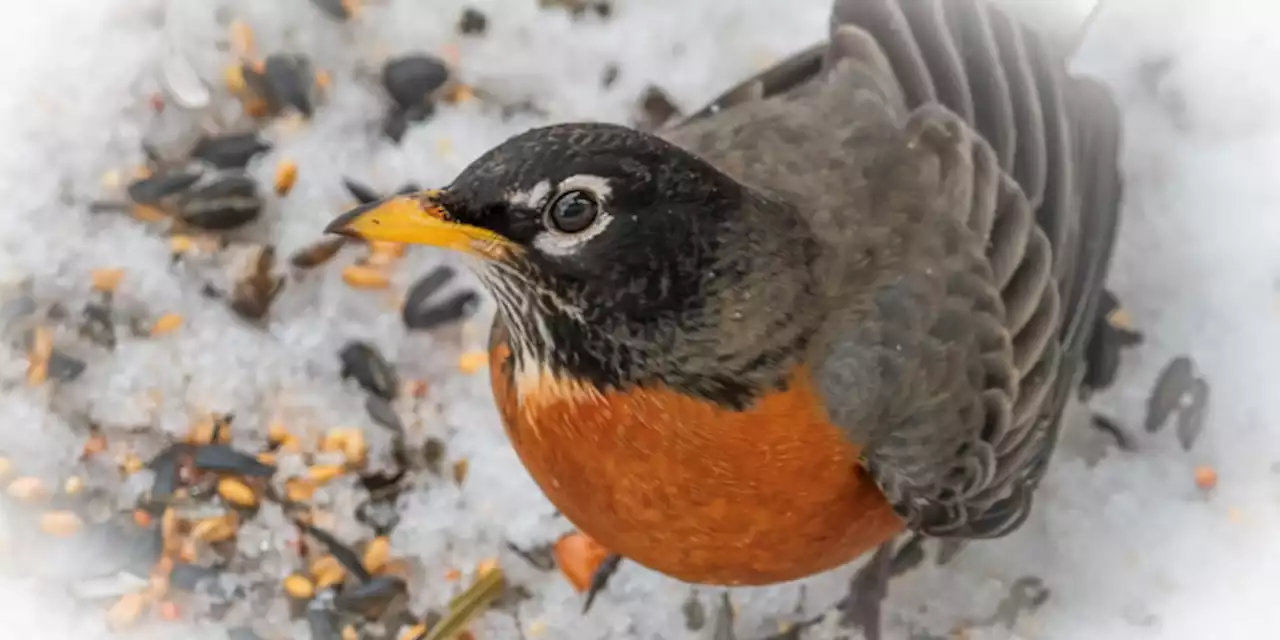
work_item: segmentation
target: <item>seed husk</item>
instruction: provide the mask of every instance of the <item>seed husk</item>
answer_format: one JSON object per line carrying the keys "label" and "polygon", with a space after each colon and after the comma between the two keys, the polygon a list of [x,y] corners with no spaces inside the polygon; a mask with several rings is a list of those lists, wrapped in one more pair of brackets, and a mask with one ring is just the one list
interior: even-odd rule
{"label": "seed husk", "polygon": [[408,586],[403,580],[392,576],[378,576],[356,586],[345,589],[336,596],[334,603],[337,609],[362,616],[369,620],[383,619],[392,608],[402,609],[408,597]]}
{"label": "seed husk", "polygon": [[465,483],[465,481],[469,473],[469,460],[466,458],[460,458],[453,463],[452,468],[452,478],[455,484],[460,486]]}
{"label": "seed husk", "polygon": [[[1192,384],[1189,394],[1183,407],[1176,417],[1176,427],[1175,432],[1182,448],[1187,451],[1191,450],[1203,431],[1207,415],[1210,392],[1210,387],[1205,380],[1197,378]],[[52,363],[50,367],[52,373]]]}
{"label": "seed husk", "polygon": [[334,258],[347,243],[348,239],[344,237],[335,237],[331,238],[325,238],[303,247],[293,253],[290,258],[290,262],[294,267],[302,269],[311,269],[325,264]]}
{"label": "seed husk", "polygon": [[348,20],[355,15],[358,8],[358,0],[311,0],[313,5],[319,9],[326,15],[341,22]]}
{"label": "seed husk", "polygon": [[369,395],[365,402],[365,408],[368,415],[377,423],[396,433],[404,433],[404,424],[389,402],[384,398],[374,395]]}
{"label": "seed husk", "polygon": [[650,85],[641,96],[639,107],[640,112],[639,123],[642,127],[651,130],[656,129],[680,115],[680,110],[674,103],[669,95],[659,87]]}
{"label": "seed husk", "polygon": [[384,65],[382,75],[383,85],[394,102],[403,110],[407,111],[428,102],[432,93],[444,86],[450,77],[448,66],[438,57],[424,53],[414,53],[390,59]]}
{"label": "seed husk", "polygon": [[201,584],[217,579],[220,572],[216,569],[185,563],[176,563],[169,574],[169,582],[171,587],[177,590],[189,592],[196,591]]}
{"label": "seed husk", "polygon": [[304,530],[326,547],[329,552],[342,568],[349,572],[358,580],[362,582],[369,580],[371,574],[364,568],[360,556],[349,547],[338,540],[331,534],[324,530],[317,527],[304,525]]}
{"label": "seed husk", "polygon": [[386,361],[377,349],[368,343],[359,341],[351,341],[342,348],[339,354],[342,365],[341,374],[342,378],[353,378],[366,391],[390,401],[394,401],[399,391],[399,378],[392,366]]}
{"label": "seed husk", "polygon": [[252,321],[260,320],[268,314],[272,304],[283,288],[285,281],[283,277],[274,274],[275,256],[274,246],[259,245],[254,256],[250,261],[248,270],[236,282],[231,293],[230,308],[243,318]]}
{"label": "seed husk", "polygon": [[78,378],[87,369],[87,363],[64,352],[55,348],[50,354],[46,365],[48,377],[61,382],[71,382]]}
{"label": "seed husk", "polygon": [[482,614],[502,593],[505,586],[505,576],[502,570],[498,569],[483,574],[466,590],[451,602],[448,613],[436,624],[431,625],[423,640],[444,640],[456,638],[469,624]]}
{"label": "seed husk", "polygon": [[1170,361],[1160,374],[1148,400],[1144,426],[1149,433],[1154,433],[1162,427],[1173,413],[1179,409],[1184,398],[1190,392],[1195,379],[1192,361],[1183,355]]}
{"label": "seed husk", "polygon": [[484,13],[472,7],[466,7],[461,14],[458,25],[457,30],[464,35],[481,35],[487,30],[487,18]]}
{"label": "seed husk", "polygon": [[258,132],[249,132],[202,136],[195,144],[190,153],[191,158],[208,163],[219,169],[244,169],[255,156],[271,150],[273,146],[261,138]]}

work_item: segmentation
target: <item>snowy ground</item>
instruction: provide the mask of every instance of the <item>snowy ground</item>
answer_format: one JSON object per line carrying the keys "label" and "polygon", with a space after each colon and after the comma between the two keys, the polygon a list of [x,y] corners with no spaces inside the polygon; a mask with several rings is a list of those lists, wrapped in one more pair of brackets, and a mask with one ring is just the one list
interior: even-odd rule
{"label": "snowy ground", "polygon": [[[408,180],[438,184],[502,138],[545,120],[626,118],[645,84],[657,82],[689,110],[740,77],[822,36],[828,1],[619,1],[612,20],[574,23],[527,0],[477,0],[491,20],[486,37],[460,42],[453,30],[462,2],[389,0],[369,9],[360,25],[331,25],[303,0],[167,3],[182,10],[162,32],[160,0],[46,0],[8,8],[1,59],[0,280],[33,276],[46,296],[82,302],[90,268],[126,267],[121,296],[155,312],[180,311],[187,324],[167,339],[124,344],[115,356],[91,359],[87,373],[60,397],[106,421],[129,425],[150,418],[139,398],[156,389],[164,399],[154,413],[158,429],[182,433],[189,405],[237,412],[236,438],[254,438],[272,411],[288,411],[304,429],[365,424],[359,397],[338,380],[335,351],[347,338],[363,336],[395,355],[407,374],[431,379],[431,397],[414,412],[417,432],[447,439],[449,458],[469,457],[471,473],[463,489],[437,482],[410,498],[392,542],[397,555],[416,557],[437,576],[494,555],[535,594],[514,618],[492,614],[476,628],[481,639],[530,638],[708,638],[685,630],[681,608],[689,589],[628,565],[586,619],[564,578],[523,567],[502,545],[547,542],[566,529],[523,471],[502,437],[484,377],[456,374],[457,354],[483,343],[485,317],[465,331],[407,338],[385,295],[350,291],[331,267],[287,288],[268,335],[243,326],[169,268],[165,241],[133,220],[89,215],[83,206],[104,171],[136,163],[157,61],[174,41],[213,79],[226,59],[214,54],[216,3],[255,26],[261,50],[295,47],[334,73],[334,94],[307,130],[277,139],[277,150],[254,162],[255,171],[267,176],[280,157],[298,158],[303,169],[295,192],[276,206],[275,239],[285,253],[309,241],[344,203],[337,177],[346,174],[387,190]],[[1110,82],[1126,105],[1128,202],[1112,283],[1148,340],[1128,356],[1119,386],[1094,404],[1129,425],[1140,424],[1150,383],[1171,356],[1189,354],[1214,387],[1209,428],[1193,453],[1182,453],[1170,434],[1143,439],[1141,453],[1097,455],[1103,440],[1082,427],[1057,462],[1030,523],[1008,540],[972,546],[950,566],[914,572],[894,585],[887,617],[893,638],[946,636],[953,627],[970,627],[969,638],[1253,638],[1274,636],[1280,620],[1272,595],[1280,579],[1280,404],[1272,399],[1280,379],[1280,340],[1276,302],[1280,278],[1280,88],[1273,70],[1280,53],[1279,11],[1263,1],[1111,0],[1083,44],[1075,66]],[[535,102],[549,113],[501,121],[475,103],[444,109],[396,148],[376,138],[377,99],[353,73],[356,62],[417,47],[437,52],[456,45],[463,80]],[[84,438],[47,410],[46,391],[23,387],[24,357],[1,350],[0,449],[21,473],[56,479],[69,473]],[[71,600],[46,580],[31,577],[30,565],[47,563],[22,544],[12,549],[26,568],[0,576],[0,625],[6,637],[93,638],[102,634],[100,613],[71,614]],[[844,594],[848,568],[796,585],[734,593],[744,640],[772,633],[777,615],[814,614]],[[1014,580],[1036,575],[1052,594],[1035,613],[996,615]],[[1153,93],[1139,82],[1139,65],[1163,55],[1173,62]],[[438,607],[458,585],[433,579],[416,591],[415,602]],[[401,287],[443,256],[415,251],[396,275]],[[1192,469],[1200,463],[1218,468],[1220,485],[1208,494],[1195,488]],[[615,85],[604,91],[598,78],[610,62],[622,70]],[[188,633],[169,624],[141,632],[160,639]],[[1023,11],[1045,10],[1051,0],[1009,0]],[[705,589],[698,595],[711,615],[717,598]],[[835,630],[814,629],[805,638],[841,637]],[[1051,17],[1082,12],[1054,4]]]}

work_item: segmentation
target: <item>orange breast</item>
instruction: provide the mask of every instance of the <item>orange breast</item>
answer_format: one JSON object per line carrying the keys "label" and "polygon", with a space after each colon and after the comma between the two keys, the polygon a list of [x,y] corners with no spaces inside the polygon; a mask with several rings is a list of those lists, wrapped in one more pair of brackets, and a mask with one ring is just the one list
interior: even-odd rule
{"label": "orange breast", "polygon": [[496,334],[491,356],[493,386],[509,437],[526,467],[553,504],[580,530],[630,560],[689,583],[754,586],[801,578],[846,563],[903,530],[903,525],[857,461],[858,451],[823,417],[818,400],[802,374],[790,392],[772,395],[747,412],[728,411],[669,390],[622,393],[587,393],[574,383],[539,379],[536,392],[517,393],[508,360],[510,351]]}

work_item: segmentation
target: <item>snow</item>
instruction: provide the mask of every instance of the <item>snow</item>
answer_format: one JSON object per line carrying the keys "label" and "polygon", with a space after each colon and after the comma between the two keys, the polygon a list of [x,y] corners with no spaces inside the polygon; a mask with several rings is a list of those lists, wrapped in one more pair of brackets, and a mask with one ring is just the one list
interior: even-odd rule
{"label": "snow", "polygon": [[[0,196],[0,285],[32,275],[42,298],[83,302],[90,268],[124,266],[120,300],[153,316],[173,310],[186,318],[181,330],[160,340],[125,341],[114,356],[92,358],[85,376],[51,400],[82,408],[102,421],[182,433],[194,407],[236,412],[235,437],[260,440],[270,417],[284,416],[303,433],[365,424],[361,397],[338,379],[336,350],[349,338],[370,339],[411,375],[431,380],[430,401],[413,408],[411,432],[447,440],[448,460],[470,459],[465,485],[434,481],[409,498],[392,541],[396,554],[416,557],[437,576],[494,555],[535,594],[514,618],[492,613],[476,627],[479,638],[550,638],[710,638],[685,630],[681,609],[690,588],[626,564],[586,618],[579,615],[579,598],[557,573],[538,573],[503,549],[507,540],[523,546],[547,542],[566,530],[506,445],[484,376],[457,374],[457,355],[484,344],[488,306],[468,329],[407,337],[387,295],[347,290],[333,265],[286,287],[268,333],[248,327],[199,294],[189,271],[169,269],[165,242],[133,219],[86,212],[103,172],[136,164],[141,135],[188,130],[171,118],[149,126],[145,97],[157,88],[156,65],[176,46],[205,78],[216,79],[227,59],[214,45],[226,33],[216,6],[252,25],[264,53],[286,47],[307,53],[334,75],[333,93],[312,124],[300,131],[272,130],[278,148],[253,163],[254,174],[268,178],[278,159],[297,158],[302,169],[295,192],[278,203],[272,232],[283,254],[310,241],[345,202],[338,178],[346,174],[386,191],[410,180],[426,185],[445,182],[471,159],[511,134],[548,120],[626,120],[646,83],[657,83],[688,111],[738,79],[822,37],[829,1],[619,0],[611,19],[576,22],[527,0],[474,0],[490,19],[485,37],[461,39],[453,33],[463,2],[382,0],[350,26],[333,25],[304,0],[218,2],[46,0],[7,7],[0,63]],[[1273,5],[1263,0],[1108,0],[1083,41],[1073,66],[1109,82],[1125,105],[1127,202],[1111,283],[1147,339],[1127,355],[1118,386],[1091,404],[1126,425],[1141,425],[1147,392],[1159,371],[1174,355],[1189,354],[1213,387],[1208,430],[1192,452],[1182,452],[1169,432],[1141,438],[1139,452],[1117,453],[1078,416],[1028,525],[1005,540],[972,545],[946,567],[927,566],[893,583],[886,616],[890,638],[945,637],[951,629],[969,627],[969,637],[1050,639],[1270,637],[1280,622],[1271,594],[1280,577],[1280,406],[1270,395],[1280,382],[1280,331],[1276,329],[1280,280],[1280,89],[1271,62],[1280,58]],[[458,53],[460,77],[514,102],[527,98],[547,112],[501,119],[472,102],[444,109],[394,147],[376,136],[381,105],[364,66],[412,48]],[[120,550],[84,549],[74,558],[40,556],[42,545],[5,535],[0,622],[9,637],[104,638],[100,609],[78,607],[49,576],[88,558],[101,560]],[[20,473],[54,480],[68,473],[82,441],[67,416],[49,412],[48,390],[24,387],[24,355],[0,348],[0,448]],[[779,616],[815,614],[845,594],[850,567],[796,584],[734,592],[740,638],[774,633]],[[1010,6],[1071,42],[1091,3],[1008,0]],[[1015,579],[1037,576],[1052,593],[1038,610],[989,625]],[[449,256],[414,249],[396,276],[400,287]],[[162,624],[136,631],[138,637],[224,637],[219,630]],[[440,606],[459,585],[432,578],[414,592],[415,604]],[[1153,92],[1139,80],[1139,65],[1163,54],[1174,61]],[[1201,492],[1192,481],[1195,465],[1211,465],[1221,473],[1216,490]],[[327,493],[340,513],[355,506],[340,484]],[[601,89],[600,77],[611,63],[622,70],[612,89]],[[696,589],[711,620],[719,590]],[[281,545],[269,522],[245,534]],[[806,638],[842,637],[830,623],[808,631]],[[337,531],[361,535],[355,522],[341,517]],[[282,513],[261,516],[282,525]]]}

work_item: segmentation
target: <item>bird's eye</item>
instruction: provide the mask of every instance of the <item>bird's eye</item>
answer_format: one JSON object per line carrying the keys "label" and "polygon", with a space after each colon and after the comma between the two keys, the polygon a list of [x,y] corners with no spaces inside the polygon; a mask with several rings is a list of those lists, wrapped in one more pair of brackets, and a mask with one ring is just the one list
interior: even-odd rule
{"label": "bird's eye", "polygon": [[597,218],[599,211],[599,204],[588,192],[580,190],[573,190],[559,196],[552,202],[547,215],[549,223],[558,231],[571,234],[581,232],[589,227]]}

